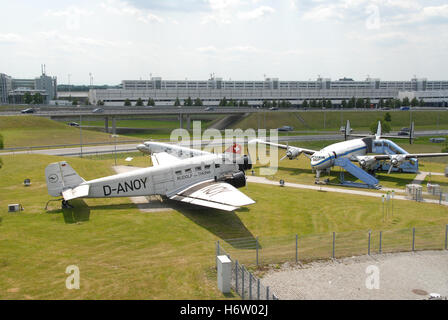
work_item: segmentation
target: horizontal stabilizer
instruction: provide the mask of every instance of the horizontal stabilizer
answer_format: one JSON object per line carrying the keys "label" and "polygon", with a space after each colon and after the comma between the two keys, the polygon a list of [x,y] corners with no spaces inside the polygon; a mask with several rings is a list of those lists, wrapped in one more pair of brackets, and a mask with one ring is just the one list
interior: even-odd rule
{"label": "horizontal stabilizer", "polygon": [[82,185],[72,189],[68,189],[62,192],[63,197],[65,201],[71,200],[77,198],[87,197],[89,194],[89,185]]}

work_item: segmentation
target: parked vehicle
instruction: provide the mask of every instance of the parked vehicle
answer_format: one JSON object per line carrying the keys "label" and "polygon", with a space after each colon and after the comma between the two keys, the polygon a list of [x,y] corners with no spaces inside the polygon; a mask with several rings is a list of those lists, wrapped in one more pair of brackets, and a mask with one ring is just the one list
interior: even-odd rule
{"label": "parked vehicle", "polygon": [[101,108],[97,108],[92,111],[94,113],[103,113],[104,111],[105,110]]}

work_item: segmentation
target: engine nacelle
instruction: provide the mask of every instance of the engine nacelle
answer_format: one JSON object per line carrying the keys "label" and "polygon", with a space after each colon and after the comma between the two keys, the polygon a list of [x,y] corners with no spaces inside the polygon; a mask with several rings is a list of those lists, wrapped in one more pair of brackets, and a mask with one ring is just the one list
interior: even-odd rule
{"label": "engine nacelle", "polygon": [[391,154],[390,159],[392,166],[397,167],[403,163],[406,159],[407,158],[403,155],[392,155]]}
{"label": "engine nacelle", "polygon": [[291,160],[292,160],[296,158],[301,155],[302,152],[303,151],[297,148],[288,148],[286,154],[287,157]]}
{"label": "engine nacelle", "polygon": [[225,179],[225,183],[226,182],[230,184],[236,188],[240,188],[246,186],[246,177],[244,172],[242,171],[240,171],[240,172],[232,174],[231,176]]}
{"label": "engine nacelle", "polygon": [[369,156],[365,156],[363,157],[358,157],[358,162],[363,169],[370,168],[376,163],[376,159],[373,157]]}
{"label": "engine nacelle", "polygon": [[239,164],[239,169],[240,171],[244,171],[252,169],[252,165],[251,160],[248,155],[244,155],[240,161],[243,162]]}

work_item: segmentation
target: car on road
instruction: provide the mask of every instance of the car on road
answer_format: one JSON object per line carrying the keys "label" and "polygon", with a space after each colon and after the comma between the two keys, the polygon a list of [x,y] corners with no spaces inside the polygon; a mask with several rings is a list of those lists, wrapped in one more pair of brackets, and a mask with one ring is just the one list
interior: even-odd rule
{"label": "car on road", "polygon": [[278,110],[280,110],[276,107],[270,107],[269,110],[273,111]]}
{"label": "car on road", "polygon": [[207,111],[212,111],[216,110],[212,107],[208,107],[203,110]]}
{"label": "car on road", "polygon": [[71,126],[79,127],[79,124],[75,122],[69,122],[68,125]]}
{"label": "car on road", "polygon": [[24,114],[35,113],[36,110],[32,108],[28,108],[20,111],[22,112],[20,113]]}
{"label": "car on road", "polygon": [[285,126],[287,125],[283,126],[279,128],[276,129],[279,131],[293,131],[293,127],[289,126]]}
{"label": "car on road", "polygon": [[104,109],[100,108],[96,108],[91,112],[96,113],[103,113],[104,111]]}
{"label": "car on road", "polygon": [[403,111],[410,110],[410,107],[408,106],[404,106],[400,107],[400,111],[401,110]]}
{"label": "car on road", "polygon": [[406,136],[410,134],[410,129],[406,127],[403,127],[398,133],[399,136]]}

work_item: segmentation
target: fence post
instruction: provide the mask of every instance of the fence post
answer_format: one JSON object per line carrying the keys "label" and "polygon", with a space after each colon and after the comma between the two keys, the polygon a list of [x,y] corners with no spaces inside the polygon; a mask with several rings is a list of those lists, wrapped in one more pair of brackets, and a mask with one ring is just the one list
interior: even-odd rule
{"label": "fence post", "polygon": [[448,224],[446,225],[445,236],[445,250],[448,250]]}
{"label": "fence post", "polygon": [[382,251],[382,231],[380,231],[379,238],[379,252],[381,255]]}
{"label": "fence post", "polygon": [[235,265],[235,289],[238,294],[238,260],[236,260]]}
{"label": "fence post", "polygon": [[296,257],[295,257],[296,259],[296,265],[298,262],[298,236],[296,233],[296,253],[295,251]]}
{"label": "fence post", "polygon": [[415,227],[411,230],[413,231],[412,242],[412,251],[415,251]]}
{"label": "fence post", "polygon": [[242,288],[242,293],[241,295],[243,301],[245,298],[244,283],[244,277],[245,271],[244,266],[241,266],[242,276],[241,280],[242,284],[241,286]]}
{"label": "fence post", "polygon": [[260,280],[258,277],[257,282],[257,300],[260,300]]}
{"label": "fence post", "polygon": [[259,261],[258,253],[259,247],[258,236],[257,238],[256,236],[256,264],[258,267]]}
{"label": "fence post", "polygon": [[252,275],[249,271],[249,300],[252,300]]}
{"label": "fence post", "polygon": [[267,286],[266,289],[266,300],[269,300],[269,286]]}
{"label": "fence post", "polygon": [[333,238],[332,253],[332,257],[334,260],[335,256],[335,232],[333,232]]}
{"label": "fence post", "polygon": [[371,241],[371,232],[369,229],[368,238],[368,255],[370,255]]}

